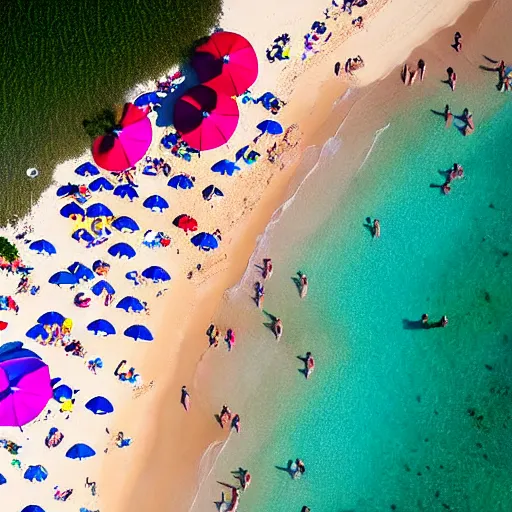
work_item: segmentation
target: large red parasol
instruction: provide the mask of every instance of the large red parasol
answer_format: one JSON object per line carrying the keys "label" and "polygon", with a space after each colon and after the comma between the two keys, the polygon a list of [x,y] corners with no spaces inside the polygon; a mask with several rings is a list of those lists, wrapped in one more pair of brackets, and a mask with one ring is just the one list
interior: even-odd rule
{"label": "large red parasol", "polygon": [[174,112],[174,124],[184,141],[197,150],[207,150],[216,148],[226,143],[235,131],[239,117],[237,102],[224,94],[218,94],[212,89],[203,85],[199,85],[192,88],[176,102]]}
{"label": "large red parasol", "polygon": [[217,32],[210,37],[207,42],[197,47],[192,62],[200,80],[203,84],[230,96],[238,96],[244,93],[255,81],[258,75],[258,62],[255,51],[247,39],[240,35],[232,32]]}
{"label": "large red parasol", "polygon": [[114,172],[121,172],[135,165],[146,153],[151,143],[152,135],[152,130],[151,123],[147,116],[148,110],[139,108],[130,103],[126,103],[123,114],[118,127],[111,132],[97,138],[93,141],[92,152],[96,164],[105,169]]}
{"label": "large red parasol", "polygon": [[184,214],[177,216],[173,222],[173,224],[186,232],[191,231],[193,232],[198,230],[198,224],[196,220],[188,215]]}

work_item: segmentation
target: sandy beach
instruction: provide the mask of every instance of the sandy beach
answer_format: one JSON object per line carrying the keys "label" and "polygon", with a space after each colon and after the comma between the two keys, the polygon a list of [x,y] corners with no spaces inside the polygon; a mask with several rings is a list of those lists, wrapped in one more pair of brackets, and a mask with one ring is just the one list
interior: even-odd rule
{"label": "sandy beach", "polygon": [[[2,294],[15,296],[21,312],[0,312],[0,319],[9,323],[1,342],[21,340],[49,365],[52,378],[59,377],[77,393],[73,413],[59,413],[59,406],[54,399],[35,421],[22,430],[0,427],[0,437],[20,444],[21,469],[10,465],[9,453],[1,453],[1,472],[9,484],[0,487],[3,510],[16,512],[32,503],[52,511],[54,487],[74,490],[70,499],[58,507],[64,511],[85,507],[90,510],[188,510],[197,489],[199,463],[206,450],[224,437],[194,381],[195,369],[209,347],[205,332],[226,289],[240,280],[257,240],[275,211],[293,192],[297,174],[306,171],[301,156],[307,147],[324,145],[352,104],[336,107],[336,119],[332,119],[333,104],[350,89],[363,88],[385,77],[434,34],[455,22],[471,2],[460,0],[449,3],[427,0],[412,4],[404,0],[377,1],[325,22],[332,35],[318,53],[301,60],[303,38],[315,20],[324,21],[324,4],[308,4],[298,7],[289,0],[277,4],[266,1],[248,16],[245,8],[231,1],[225,2],[221,28],[243,34],[254,45],[260,64],[259,78],[251,89],[255,97],[269,90],[288,104],[276,118],[289,131],[288,144],[279,138],[280,157],[273,165],[264,156],[275,140],[265,135],[253,147],[263,155],[259,162],[232,177],[210,173],[212,164],[224,158],[233,159],[235,152],[258,135],[256,124],[271,116],[259,105],[240,105],[240,125],[228,145],[201,155],[189,163],[175,159],[158,144],[166,129],[154,127],[153,142],[148,155],[166,158],[175,173],[185,172],[196,177],[194,190],[175,190],[167,187],[165,178],[136,175],[140,198],[160,193],[171,205],[162,215],[143,208],[139,199],[132,203],[106,192],[98,192],[90,202],[103,202],[118,216],[127,215],[135,219],[141,229],[133,234],[113,233],[111,242],[128,242],[138,253],[132,260],[119,260],[107,254],[108,244],[88,250],[69,237],[76,226],[58,213],[66,201],[56,198],[56,187],[79,180],[72,170],[92,157],[89,152],[56,168],[55,185],[45,192],[28,218],[1,233],[12,239],[28,225],[32,228],[26,240],[49,239],[58,253],[49,257],[34,254],[25,243],[18,244],[23,262],[34,268],[30,280],[41,288],[37,295],[14,295],[19,277],[2,273]],[[107,280],[116,288],[116,300],[131,294],[148,303],[150,315],[126,313],[93,296],[91,307],[81,310],[73,306],[73,295],[90,287],[83,283],[74,291],[48,284],[48,277],[78,261],[90,267],[99,258],[112,264]],[[66,355],[61,347],[41,346],[24,335],[45,311],[57,311],[74,321],[72,337],[81,340],[87,352],[84,358]],[[173,218],[184,213],[194,216],[202,231],[223,233],[220,249],[208,254],[199,252],[189,241],[190,237],[172,225]],[[124,275],[135,269],[141,271],[150,265],[160,265],[173,276],[170,283],[135,286]],[[292,38],[290,61],[268,63],[264,52],[273,39],[285,31]],[[97,417],[83,407],[90,398],[104,395],[114,404],[115,414]],[[133,342],[121,334],[129,325],[144,323],[155,336],[152,344]],[[150,249],[141,245],[143,234],[149,229],[166,233],[173,239],[170,247]],[[120,381],[112,374],[120,361],[125,359],[142,377],[135,387]],[[366,66],[351,75],[334,76],[334,64],[360,54]],[[91,446],[98,455],[82,462],[64,458],[65,450],[81,441]],[[95,337],[85,327],[97,318],[107,318],[117,329],[116,337]],[[44,483],[32,483],[22,478],[25,468],[41,463],[50,475]],[[205,202],[199,192],[212,182],[226,194],[220,202]],[[57,427],[64,435],[62,446],[49,450],[43,442],[51,427]],[[188,385],[193,406],[187,414],[179,403],[181,385]],[[120,430],[134,443],[120,450],[113,440]],[[104,366],[95,374],[87,369],[87,360],[101,357]],[[98,484],[95,497],[85,485],[86,477]],[[350,20],[362,14],[365,28],[355,28]]]}

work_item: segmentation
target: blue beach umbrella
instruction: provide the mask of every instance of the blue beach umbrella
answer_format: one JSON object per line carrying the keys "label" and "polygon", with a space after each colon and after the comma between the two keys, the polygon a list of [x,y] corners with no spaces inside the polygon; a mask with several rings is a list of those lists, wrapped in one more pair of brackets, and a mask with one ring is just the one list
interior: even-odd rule
{"label": "blue beach umbrella", "polygon": [[47,325],[51,326],[57,324],[61,327],[66,318],[65,316],[59,313],[54,311],[49,312],[45,313],[38,318],[37,322],[42,325]]}
{"label": "blue beach umbrella", "polygon": [[73,390],[68,386],[64,384],[62,384],[53,390],[53,397],[57,402],[62,403],[63,401],[71,399],[73,395]]}
{"label": "blue beach umbrella", "polygon": [[77,277],[73,274],[69,272],[65,271],[61,271],[52,275],[49,280],[49,284],[55,284],[59,286],[62,285],[76,285],[78,281],[77,282]]}
{"label": "blue beach umbrella", "polygon": [[106,191],[110,191],[114,189],[114,186],[109,180],[102,176],[101,176],[92,181],[89,185],[89,190],[92,192],[96,192],[105,190]]}
{"label": "blue beach umbrella", "polygon": [[232,176],[234,172],[240,170],[240,167],[236,166],[236,162],[232,162],[228,160],[224,159],[214,164],[211,168],[212,171],[219,173],[222,175],[226,174]]}
{"label": "blue beach umbrella", "polygon": [[179,174],[170,178],[167,185],[175,189],[181,188],[182,189],[190,189],[194,187],[194,183],[191,178],[183,174]]}
{"label": "blue beach umbrella", "polygon": [[104,397],[100,396],[96,396],[90,400],[86,403],[85,407],[96,415],[103,415],[114,412],[114,408],[112,404],[109,400]]}
{"label": "blue beach umbrella", "polygon": [[203,250],[206,251],[212,250],[217,248],[219,244],[217,239],[214,235],[207,233],[203,232],[198,234],[191,238],[191,241],[194,246],[198,247]]}
{"label": "blue beach umbrella", "polygon": [[29,505],[25,507],[21,512],[46,512],[40,506],[36,505]]}
{"label": "blue beach umbrella", "polygon": [[100,173],[96,166],[89,162],[86,162],[75,169],[75,173],[81,176],[94,176],[100,174]]}
{"label": "blue beach umbrella", "polygon": [[92,332],[98,336],[102,336],[115,335],[116,331],[113,325],[109,321],[102,319],[98,319],[88,324],[87,330]]}
{"label": "blue beach umbrella", "polygon": [[169,281],[171,277],[167,271],[161,267],[157,266],[150,266],[142,272],[142,276],[148,279],[152,279],[154,283]]}
{"label": "blue beach umbrella", "polygon": [[120,196],[118,197],[123,198],[127,197],[130,201],[134,201],[132,200],[139,197],[139,196],[135,188],[129,184],[122,184],[124,185],[119,185],[115,188],[114,193],[115,196]]}
{"label": "blue beach umbrella", "polygon": [[159,104],[161,100],[167,96],[167,93],[163,93],[155,91],[153,92],[145,93],[136,98],[134,102],[133,102],[135,106],[141,107],[152,104]]}
{"label": "blue beach umbrella", "polygon": [[202,192],[203,199],[207,201],[211,200],[214,197],[222,197],[224,196],[223,192],[212,184],[212,185],[207,186]]}
{"label": "blue beach umbrella", "polygon": [[48,472],[43,466],[39,465],[29,466],[24,474],[24,479],[32,481],[37,480],[35,481],[41,482],[45,480],[48,476]]}
{"label": "blue beach umbrella", "polygon": [[125,336],[130,337],[134,339],[134,341],[142,341],[149,342],[154,339],[151,333],[148,328],[142,325],[132,325],[125,330],[124,333]]}
{"label": "blue beach umbrella", "polygon": [[1,474],[0,475],[0,485],[2,485],[6,483],[7,481],[5,477]]}
{"label": "blue beach umbrella", "polygon": [[249,145],[247,145],[238,150],[235,156],[236,161],[238,161],[243,158],[245,154],[249,148]]}
{"label": "blue beach umbrella", "polygon": [[23,347],[23,343],[19,341],[12,342],[7,342],[0,346],[0,362],[16,359],[28,357],[34,357],[38,359],[42,359],[39,355],[32,351]]}
{"label": "blue beach umbrella", "polygon": [[85,444],[81,443],[77,443],[70,448],[66,453],[66,457],[72,459],[78,459],[80,460],[94,456],[96,453],[91,447]]}
{"label": "blue beach umbrella", "polygon": [[31,339],[36,340],[41,337],[42,340],[45,341],[48,339],[49,335],[41,324],[37,324],[31,328],[26,332],[26,336]]}
{"label": "blue beach umbrella", "polygon": [[162,213],[163,210],[169,208],[168,202],[162,197],[158,195],[149,196],[144,202],[143,206],[155,212]]}
{"label": "blue beach umbrella", "polygon": [[117,303],[116,308],[122,309],[126,311],[126,312],[130,312],[130,310],[134,312],[140,312],[144,310],[144,306],[140,300],[132,296],[126,296]]}
{"label": "blue beach umbrella", "polygon": [[69,183],[66,185],[64,185],[58,188],[57,193],[56,192],[57,197],[63,197],[77,193],[79,189],[78,185],[77,185]]}
{"label": "blue beach umbrella", "polygon": [[276,121],[272,120],[265,120],[257,125],[257,128],[263,133],[261,134],[267,133],[273,135],[278,135],[284,132],[282,125]]}
{"label": "blue beach umbrella", "polygon": [[90,218],[105,217],[111,217],[114,215],[110,209],[105,205],[101,203],[95,203],[87,208],[86,212],[86,216]]}
{"label": "blue beach umbrella", "polygon": [[82,240],[86,242],[90,242],[94,241],[94,237],[90,232],[83,228],[81,228],[72,233],[71,237],[76,240],[78,241]]}
{"label": "blue beach umbrella", "polygon": [[33,242],[29,245],[29,249],[34,251],[39,254],[48,255],[56,254],[56,250],[54,246],[48,241],[42,239]]}
{"label": "blue beach umbrella", "polygon": [[97,296],[99,296],[105,291],[109,294],[113,295],[116,293],[115,290],[111,284],[104,280],[100,280],[95,284],[91,287],[91,291]]}
{"label": "blue beach umbrella", "polygon": [[121,232],[128,232],[132,233],[136,231],[140,230],[139,226],[134,220],[127,216],[117,217],[112,223],[112,227],[116,229]]}
{"label": "blue beach umbrella", "polygon": [[136,254],[136,252],[129,244],[122,242],[113,245],[108,249],[108,253],[112,256],[121,258],[125,257],[129,259],[133,258]]}
{"label": "blue beach umbrella", "polygon": [[77,281],[83,280],[87,281],[92,280],[96,277],[93,271],[86,266],[79,262],[75,262],[69,266],[68,270],[76,277]]}
{"label": "blue beach umbrella", "polygon": [[60,213],[63,217],[68,218],[72,216],[73,215],[79,215],[84,216],[85,214],[84,210],[79,206],[75,203],[68,203],[63,207],[61,208]]}

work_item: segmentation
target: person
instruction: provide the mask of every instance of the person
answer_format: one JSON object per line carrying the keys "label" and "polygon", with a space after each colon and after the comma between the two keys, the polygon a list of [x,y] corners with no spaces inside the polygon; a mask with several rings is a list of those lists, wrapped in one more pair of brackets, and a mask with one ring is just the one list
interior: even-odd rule
{"label": "person", "polygon": [[250,484],[252,478],[250,473],[246,470],[247,471],[244,471],[241,478],[241,482],[242,490],[246,490]]}
{"label": "person", "polygon": [[448,319],[446,315],[443,315],[439,323],[441,327],[446,327],[448,324]]}
{"label": "person", "polygon": [[465,136],[471,134],[474,130],[474,126],[473,117],[470,111],[466,108],[465,108],[463,112],[463,118],[466,124],[464,128],[463,133]]}
{"label": "person", "polygon": [[380,228],[380,221],[377,219],[375,219],[373,223],[373,237],[376,238],[380,238],[381,231]]}
{"label": "person", "polygon": [[301,510],[301,512],[311,512],[311,509],[307,506],[303,506]]}
{"label": "person", "polygon": [[257,306],[260,310],[263,306],[263,305],[265,294],[265,290],[263,285],[258,282],[256,285],[256,298]]}
{"label": "person", "polygon": [[264,269],[262,275],[264,279],[265,280],[270,279],[272,275],[273,271],[273,267],[272,260],[269,258],[263,260],[264,265]]}
{"label": "person", "polygon": [[335,63],[334,70],[336,76],[338,76],[340,71],[341,65],[341,64],[339,61]]}
{"label": "person", "polygon": [[497,72],[498,70],[500,82],[501,81],[503,81],[505,73],[505,64],[504,60],[501,60],[497,68],[496,69]]}
{"label": "person", "polygon": [[308,351],[306,354],[305,363],[306,368],[305,369],[305,376],[308,380],[310,376],[314,370],[315,366],[315,362],[311,352]]}
{"label": "person", "polygon": [[353,25],[357,28],[363,28],[363,17],[361,16],[358,17],[352,20],[352,25]]}
{"label": "person", "polygon": [[273,328],[275,336],[277,341],[279,341],[282,335],[283,331],[283,326],[282,321],[280,318],[276,318],[274,322]]}
{"label": "person", "polygon": [[116,445],[120,448],[126,447],[131,445],[132,441],[131,437],[130,439],[125,437],[123,432],[119,432],[116,437],[115,442],[116,440]]}
{"label": "person", "polygon": [[240,434],[240,429],[241,427],[240,422],[240,418],[239,414],[235,414],[233,417],[231,424],[231,428],[234,428],[238,434],[239,432]]}
{"label": "person", "polygon": [[457,76],[455,72],[452,68],[448,68],[448,82],[452,91],[455,91],[457,79]]}
{"label": "person", "polygon": [[456,50],[454,51],[460,52],[462,49],[462,37],[461,33],[457,31],[454,35],[454,41],[453,48]]}
{"label": "person", "polygon": [[227,330],[225,340],[227,342],[228,346],[228,351],[232,351],[231,350],[234,346],[236,341],[234,332],[231,328]]}
{"label": "person", "polygon": [[232,414],[228,406],[224,404],[221,410],[220,416],[220,421],[222,428],[232,419]]}
{"label": "person", "polygon": [[421,320],[423,327],[427,328],[428,327],[429,317],[427,313],[424,313],[421,318]]}
{"label": "person", "polygon": [[420,72],[420,80],[423,81],[426,73],[426,64],[424,60],[422,59],[421,58],[418,62],[418,68]]}
{"label": "person", "polygon": [[411,75],[411,73],[409,67],[407,63],[405,63],[403,68],[402,71],[402,81],[403,81],[405,85],[410,85]]}
{"label": "person", "polygon": [[181,387],[181,403],[186,411],[188,411],[190,407],[190,395],[185,385]]}
{"label": "person", "polygon": [[445,107],[444,113],[445,123],[445,127],[450,127],[453,120],[453,114],[451,113],[449,105],[447,104]]}
{"label": "person", "polygon": [[299,478],[302,474],[304,474],[306,470],[304,462],[300,459],[296,459],[295,464],[296,468],[293,473],[293,478],[295,479]]}
{"label": "person", "polygon": [[308,290],[308,279],[306,275],[305,274],[301,274],[300,279],[301,288],[300,291],[300,297],[301,299],[306,297]]}
{"label": "person", "polygon": [[449,180],[442,185],[441,189],[444,194],[447,195],[451,192],[451,188],[449,184]]}

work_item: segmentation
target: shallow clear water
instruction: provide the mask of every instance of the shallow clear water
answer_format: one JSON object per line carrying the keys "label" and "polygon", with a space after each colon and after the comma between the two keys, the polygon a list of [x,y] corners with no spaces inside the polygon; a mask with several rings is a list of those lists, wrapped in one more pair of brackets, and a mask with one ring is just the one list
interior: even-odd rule
{"label": "shallow clear water", "polygon": [[[278,346],[262,323],[268,320],[251,305],[246,288],[239,288],[219,319],[237,329],[239,344],[233,354],[218,356],[226,361],[216,372],[230,371],[229,366],[246,368],[234,385],[229,379],[212,387],[212,398],[225,401],[242,416],[242,436],[232,434],[209,479],[236,484],[229,472],[242,465],[251,471],[254,480],[242,499],[241,510],[299,511],[306,504],[315,512],[334,512],[400,510],[450,510],[503,511],[512,509],[511,449],[512,410],[509,391],[512,366],[509,304],[512,297],[510,192],[512,185],[512,164],[508,157],[512,136],[508,128],[512,119],[512,105],[496,94],[485,103],[476,104],[470,90],[460,92],[459,102],[473,100],[478,131],[466,139],[455,128],[445,131],[432,117],[427,100],[393,116],[387,129],[382,132],[372,152],[334,212],[310,235],[290,246],[286,241],[287,230],[306,221],[319,197],[314,185],[295,202],[272,232],[261,254],[273,256],[276,271],[266,287],[265,309],[283,319],[286,333]],[[445,181],[439,172],[455,162],[462,163],[467,177],[454,183],[451,195],[445,196],[429,185]],[[310,290],[307,299],[301,302],[291,278],[299,268],[309,274]],[[445,329],[418,330],[416,322],[426,311],[434,321],[446,313],[450,323]],[[297,457],[304,459],[307,470],[302,479],[294,482],[286,472],[278,469]],[[311,350],[318,366],[309,382],[298,371],[303,365],[296,357]],[[367,216],[380,218],[383,237],[374,241],[364,225]],[[330,165],[342,172],[343,143]],[[210,491],[220,496],[219,485],[209,483]],[[257,269],[250,268],[255,282],[258,278]]]}

